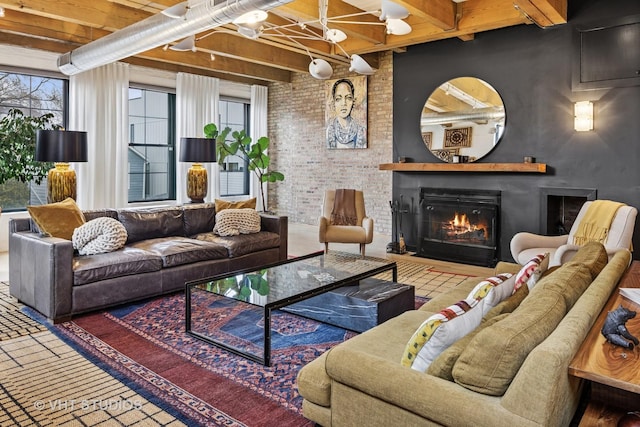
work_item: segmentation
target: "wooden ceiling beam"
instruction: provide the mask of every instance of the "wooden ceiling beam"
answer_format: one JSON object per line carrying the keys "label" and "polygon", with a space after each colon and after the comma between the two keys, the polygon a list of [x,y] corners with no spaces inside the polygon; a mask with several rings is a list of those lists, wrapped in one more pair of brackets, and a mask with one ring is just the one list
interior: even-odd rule
{"label": "wooden ceiling beam", "polygon": [[218,56],[212,61],[209,53],[201,52],[177,52],[169,50],[165,51],[161,48],[156,48],[141,53],[135,56],[142,58],[177,64],[184,64],[196,68],[202,68],[215,71],[223,72],[245,77],[253,76],[258,79],[266,81],[291,82],[291,75],[290,71],[225,57]]}
{"label": "wooden ceiling beam", "polygon": [[179,64],[157,61],[149,59],[136,57],[131,57],[123,60],[123,62],[139,66],[177,73],[181,72],[198,75],[202,75],[250,85],[265,85],[265,80],[231,74],[208,69],[192,67],[183,64]]}
{"label": "wooden ceiling beam", "polygon": [[235,60],[248,61],[254,63],[286,70],[300,72],[307,72],[310,59],[307,55],[288,51],[262,43],[244,38],[243,36],[238,36],[222,32],[215,32],[209,36],[196,42],[197,49],[212,53],[219,57],[227,57]]}
{"label": "wooden ceiling beam", "polygon": [[60,20],[113,31],[123,28],[149,17],[151,14],[138,9],[103,0],[67,0],[63,1],[40,0],[0,0],[0,5],[7,9]]}
{"label": "wooden ceiling beam", "polygon": [[514,0],[514,7],[523,13],[527,18],[540,27],[545,28],[560,24],[563,24],[567,22],[567,2],[559,0]]}
{"label": "wooden ceiling beam", "polygon": [[454,29],[456,24],[456,8],[455,3],[450,0],[405,0],[397,2],[404,6],[414,18],[426,21],[438,28],[447,31]]}
{"label": "wooden ceiling beam", "polygon": [[[344,20],[356,21],[369,23],[364,25],[360,24],[349,24],[338,22],[330,22],[327,26],[333,29],[339,29],[345,32],[348,36],[361,38],[375,44],[384,44],[386,37],[386,30],[377,17],[372,14],[364,14],[351,18],[344,18]],[[281,13],[286,17],[297,20],[301,22],[314,21],[319,19],[319,10],[318,3],[313,1],[305,1],[297,0],[278,7],[272,11],[275,13]],[[362,13],[364,11],[341,1],[334,1],[328,3],[328,10],[327,17],[330,19],[335,17]]]}

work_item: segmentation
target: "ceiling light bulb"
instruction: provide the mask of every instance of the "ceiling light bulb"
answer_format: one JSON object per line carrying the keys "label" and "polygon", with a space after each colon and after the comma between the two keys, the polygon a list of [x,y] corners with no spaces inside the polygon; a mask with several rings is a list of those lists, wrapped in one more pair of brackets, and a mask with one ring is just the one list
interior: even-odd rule
{"label": "ceiling light bulb", "polygon": [[322,80],[326,80],[332,76],[333,70],[330,64],[326,60],[322,59],[313,59],[309,65],[309,72],[314,78]]}
{"label": "ceiling light bulb", "polygon": [[254,29],[258,29],[266,20],[268,16],[268,12],[261,10],[255,10],[246,13],[235,19],[233,22],[235,25],[247,28]]}
{"label": "ceiling light bulb", "polygon": [[360,56],[354,53],[351,57],[351,64],[349,70],[351,72],[357,72],[358,74],[369,75],[375,74],[377,70],[373,68]]}
{"label": "ceiling light bulb", "polygon": [[334,43],[338,43],[342,42],[347,39],[347,35],[343,31],[335,29],[328,29],[326,33],[326,36],[328,40]]}
{"label": "ceiling light bulb", "polygon": [[389,0],[382,0],[380,20],[384,21],[389,18],[390,19],[406,19],[409,15],[409,11],[404,7],[400,5]]}
{"label": "ceiling light bulb", "polygon": [[210,60],[213,61],[217,58],[215,56],[212,52],[210,55]]}
{"label": "ceiling light bulb", "polygon": [[395,35],[404,35],[409,34],[412,30],[411,26],[404,21],[400,19],[395,19],[389,18],[386,22],[387,33]]}
{"label": "ceiling light bulb", "polygon": [[1,7],[0,5],[0,17],[4,17],[5,15],[5,11],[4,7]]}

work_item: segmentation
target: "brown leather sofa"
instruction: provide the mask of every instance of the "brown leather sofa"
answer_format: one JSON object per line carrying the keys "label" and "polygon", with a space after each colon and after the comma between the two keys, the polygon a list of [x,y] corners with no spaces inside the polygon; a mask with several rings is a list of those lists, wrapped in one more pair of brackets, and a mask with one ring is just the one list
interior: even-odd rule
{"label": "brown leather sofa", "polygon": [[240,269],[255,267],[287,259],[288,217],[261,214],[261,232],[228,237],[218,236],[212,232],[215,222],[215,204],[196,204],[175,207],[135,209],[109,209],[83,212],[87,221],[104,216],[115,218],[127,229],[128,238],[125,247],[117,251],[95,255],[80,256],[73,250],[72,241],[54,237],[43,237],[31,218],[11,219],[9,223],[9,272],[10,294],[26,305],[35,309],[55,323],[70,319],[73,315],[172,292],[184,290],[185,282]]}

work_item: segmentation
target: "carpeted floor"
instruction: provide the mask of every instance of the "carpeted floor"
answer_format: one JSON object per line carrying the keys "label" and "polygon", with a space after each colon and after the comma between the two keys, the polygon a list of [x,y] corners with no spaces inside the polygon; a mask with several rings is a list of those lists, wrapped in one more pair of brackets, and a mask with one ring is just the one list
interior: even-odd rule
{"label": "carpeted floor", "polygon": [[[24,314],[24,308],[9,296],[7,284],[0,284],[0,371],[2,375],[0,390],[0,425],[185,425],[266,426],[278,419],[278,425],[303,426],[308,422],[300,415],[300,400],[295,387],[295,375],[300,367],[327,349],[349,336],[349,332],[334,331],[321,345],[303,347],[299,345],[274,351],[273,368],[266,368],[188,337],[184,332],[184,297],[176,295],[122,309],[82,316],[54,328],[54,332]],[[416,285],[416,294],[433,296],[457,285],[468,276],[435,271],[423,264],[399,262],[398,282]],[[291,324],[291,318],[282,323]]]}

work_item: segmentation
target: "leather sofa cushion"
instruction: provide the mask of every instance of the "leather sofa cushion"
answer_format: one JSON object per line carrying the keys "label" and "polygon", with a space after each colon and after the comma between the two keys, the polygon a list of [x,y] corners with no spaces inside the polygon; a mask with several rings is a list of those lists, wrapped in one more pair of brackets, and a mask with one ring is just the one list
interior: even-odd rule
{"label": "leather sofa cushion", "polygon": [[225,246],[219,244],[182,237],[168,237],[162,238],[150,239],[134,243],[129,246],[143,250],[159,256],[162,260],[162,264],[164,268],[193,263],[200,261],[216,259],[223,259],[228,257],[228,252]]}
{"label": "leather sofa cushion", "polygon": [[120,250],[103,254],[73,257],[73,268],[74,286],[82,285],[123,276],[159,271],[162,267],[162,261],[161,257],[146,251],[134,248],[126,247]]}
{"label": "leather sofa cushion", "polygon": [[183,206],[184,214],[184,234],[187,236],[192,236],[201,233],[211,232],[215,225],[215,216],[216,212],[214,203],[207,203],[205,204],[196,204]]}
{"label": "leather sofa cushion", "polygon": [[165,208],[133,209],[121,209],[117,211],[118,215],[118,219],[126,228],[128,235],[127,243],[137,242],[143,240],[163,237],[178,236],[184,236],[183,221],[183,212],[182,208]]}
{"label": "leather sofa cushion", "polygon": [[242,256],[251,253],[266,249],[277,248],[280,244],[280,236],[276,233],[261,231],[261,232],[250,234],[244,234],[226,237],[217,235],[213,233],[203,233],[193,236],[197,240],[215,243],[224,246],[228,251],[229,257],[233,258]]}
{"label": "leather sofa cushion", "polygon": [[97,218],[104,217],[109,217],[114,219],[118,219],[117,210],[113,209],[97,209],[95,210],[84,210],[83,213],[87,222]]}

